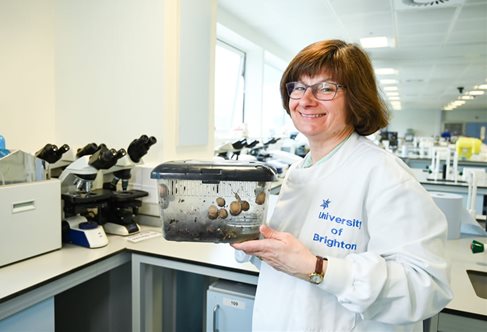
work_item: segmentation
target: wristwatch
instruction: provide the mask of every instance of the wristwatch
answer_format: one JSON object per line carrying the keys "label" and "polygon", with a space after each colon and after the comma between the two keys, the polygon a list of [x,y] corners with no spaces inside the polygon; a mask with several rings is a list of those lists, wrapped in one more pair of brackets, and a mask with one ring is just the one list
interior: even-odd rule
{"label": "wristwatch", "polygon": [[318,256],[316,256],[317,260],[316,261],[315,271],[313,273],[309,274],[309,281],[314,284],[320,284],[323,280],[324,276],[323,269],[323,261],[328,259]]}

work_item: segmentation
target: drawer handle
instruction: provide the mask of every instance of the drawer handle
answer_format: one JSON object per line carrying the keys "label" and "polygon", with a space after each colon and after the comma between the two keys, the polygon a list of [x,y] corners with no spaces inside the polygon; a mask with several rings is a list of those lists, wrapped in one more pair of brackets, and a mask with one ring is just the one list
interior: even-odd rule
{"label": "drawer handle", "polygon": [[36,209],[35,208],[35,202],[34,200],[30,200],[30,201],[19,202],[15,203],[12,204],[12,213],[19,213],[28,211]]}
{"label": "drawer handle", "polygon": [[217,327],[217,314],[219,307],[219,305],[218,304],[214,306],[213,311],[213,332],[217,332],[219,331]]}

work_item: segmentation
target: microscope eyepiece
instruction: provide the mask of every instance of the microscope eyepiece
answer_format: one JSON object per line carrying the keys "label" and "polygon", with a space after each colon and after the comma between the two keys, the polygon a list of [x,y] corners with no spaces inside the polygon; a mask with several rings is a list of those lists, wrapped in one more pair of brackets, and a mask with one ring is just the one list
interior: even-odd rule
{"label": "microscope eyepiece", "polygon": [[52,144],[46,144],[43,148],[35,153],[36,157],[45,161],[51,164],[56,162],[61,159],[62,155],[71,148],[66,144],[65,144],[59,148],[56,145]]}
{"label": "microscope eyepiece", "polygon": [[116,154],[116,151],[113,149],[109,149],[105,146],[102,146],[100,149],[90,156],[88,164],[97,169],[107,169],[114,165],[116,161],[114,163],[113,161]]}
{"label": "microscope eyepiece", "polygon": [[142,135],[139,139],[134,139],[130,144],[127,150],[129,155],[130,159],[136,163],[138,163],[142,157],[146,154],[150,147],[156,143],[157,139],[153,136],[150,137],[146,135]]}
{"label": "microscope eyepiece", "polygon": [[119,149],[116,153],[116,158],[117,160],[123,157],[127,154],[127,151],[124,149],[123,148]]}
{"label": "microscope eyepiece", "polygon": [[93,155],[99,148],[97,144],[95,143],[89,143],[83,147],[78,149],[76,155],[77,158],[80,158],[86,155]]}
{"label": "microscope eyepiece", "polygon": [[58,150],[61,155],[68,151],[69,149],[70,151],[70,149],[69,145],[65,144],[61,146]]}
{"label": "microscope eyepiece", "polygon": [[117,150],[113,149],[109,149],[104,145],[100,145],[100,149],[97,151],[90,157],[89,162],[90,165],[97,169],[108,169],[116,164],[119,159],[126,155],[126,150],[124,149]]}

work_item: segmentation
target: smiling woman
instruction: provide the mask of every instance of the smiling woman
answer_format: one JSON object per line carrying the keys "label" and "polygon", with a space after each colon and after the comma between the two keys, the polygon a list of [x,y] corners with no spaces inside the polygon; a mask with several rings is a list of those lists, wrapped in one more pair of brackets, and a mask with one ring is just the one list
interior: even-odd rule
{"label": "smiling woman", "polygon": [[253,331],[316,331],[421,331],[423,321],[437,313],[451,300],[452,294],[448,282],[448,266],[444,254],[447,226],[445,218],[430,196],[398,157],[376,145],[365,136],[386,126],[388,122],[387,110],[379,95],[372,67],[367,55],[358,45],[338,40],[325,40],[314,43],[300,51],[285,70],[281,80],[281,94],[283,105],[296,127],[309,141],[310,151],[304,159],[291,165],[282,184],[277,203],[267,225],[260,227],[261,239],[231,244],[236,249],[260,258],[260,271],[253,315]]}
{"label": "smiling woman", "polygon": [[379,94],[372,66],[368,55],[357,46],[338,40],[330,40],[315,43],[306,47],[293,59],[284,73],[281,80],[281,94],[285,110],[291,117],[296,128],[308,138],[311,149],[311,161],[318,161],[325,156],[354,131],[361,135],[369,135],[388,125],[388,113],[385,105]]}

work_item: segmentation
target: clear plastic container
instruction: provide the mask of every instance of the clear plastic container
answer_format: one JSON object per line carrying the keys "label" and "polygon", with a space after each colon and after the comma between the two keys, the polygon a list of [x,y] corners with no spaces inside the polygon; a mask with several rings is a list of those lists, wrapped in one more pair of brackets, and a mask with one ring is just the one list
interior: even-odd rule
{"label": "clear plastic container", "polygon": [[179,241],[227,243],[246,241],[259,238],[259,226],[265,221],[271,184],[276,178],[275,170],[265,164],[256,162],[246,163],[234,162],[220,163],[186,161],[164,163],[156,167],[151,173],[151,177],[158,180],[159,201],[163,228],[163,234],[166,240]]}

